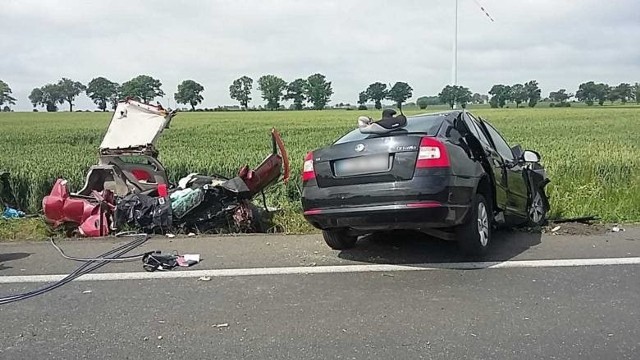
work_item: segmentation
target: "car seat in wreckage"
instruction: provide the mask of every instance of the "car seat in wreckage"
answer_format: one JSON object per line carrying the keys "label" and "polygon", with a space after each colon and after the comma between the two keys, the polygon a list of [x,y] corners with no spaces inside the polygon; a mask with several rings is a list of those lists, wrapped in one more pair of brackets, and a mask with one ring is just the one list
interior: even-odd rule
{"label": "car seat in wreckage", "polygon": [[169,124],[176,112],[166,110],[160,106],[145,104],[131,100],[127,100],[118,104],[100,147],[98,164],[91,167],[87,174],[84,186],[78,193],[70,193],[67,180],[60,179],[56,181],[50,194],[44,197],[42,202],[45,219],[55,228],[62,226],[72,229],[76,227],[82,236],[100,236],[107,235],[111,229],[115,195],[121,197],[133,192],[157,196],[158,189],[166,189],[169,182],[163,165],[157,160],[158,152],[155,147],[155,142],[160,134]]}

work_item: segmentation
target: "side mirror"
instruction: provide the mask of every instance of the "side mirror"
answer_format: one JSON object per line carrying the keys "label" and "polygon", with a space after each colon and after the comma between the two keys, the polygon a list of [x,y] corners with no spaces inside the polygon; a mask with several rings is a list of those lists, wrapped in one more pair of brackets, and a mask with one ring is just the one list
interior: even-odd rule
{"label": "side mirror", "polygon": [[526,162],[530,162],[535,163],[539,162],[541,158],[539,154],[537,152],[529,150],[525,150],[522,157],[525,163]]}

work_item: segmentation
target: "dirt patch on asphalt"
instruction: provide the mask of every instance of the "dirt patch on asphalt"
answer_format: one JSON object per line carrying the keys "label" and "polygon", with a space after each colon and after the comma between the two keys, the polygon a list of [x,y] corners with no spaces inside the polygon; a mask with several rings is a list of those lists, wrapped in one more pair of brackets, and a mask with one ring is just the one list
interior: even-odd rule
{"label": "dirt patch on asphalt", "polygon": [[576,235],[581,236],[598,235],[602,235],[607,233],[611,231],[612,226],[608,226],[603,224],[594,224],[574,222],[567,222],[565,223],[554,224],[552,223],[544,228],[542,232],[552,235]]}

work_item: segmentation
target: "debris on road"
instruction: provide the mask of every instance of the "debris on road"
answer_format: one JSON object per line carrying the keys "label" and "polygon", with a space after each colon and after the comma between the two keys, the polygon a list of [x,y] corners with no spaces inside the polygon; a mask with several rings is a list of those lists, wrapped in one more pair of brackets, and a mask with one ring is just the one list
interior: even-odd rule
{"label": "debris on road", "polygon": [[619,225],[614,225],[611,230],[611,231],[616,233],[619,232],[624,232],[625,230],[625,229],[618,226]]}
{"label": "debris on road", "polygon": [[592,235],[602,235],[607,233],[608,229],[602,224],[593,223],[593,224],[586,223],[580,222],[561,222],[562,225],[558,225],[553,222],[548,226],[544,228],[543,227],[543,231],[552,235],[583,235],[587,236]]}
{"label": "debris on road", "polygon": [[211,281],[211,277],[205,276],[200,277],[198,280],[201,281]]}
{"label": "debris on road", "polygon": [[236,176],[230,179],[218,175],[212,176],[203,175],[193,172],[178,181],[177,186],[170,183],[164,167],[158,160],[159,152],[154,145],[164,129],[168,127],[177,110],[166,110],[160,105],[151,105],[127,99],[118,104],[99,149],[98,165],[90,166],[83,189],[76,193],[71,193],[66,180],[58,178],[49,195],[43,198],[43,211],[47,222],[55,228],[64,227],[68,233],[92,237],[109,235],[125,228],[132,228],[149,233],[165,233],[171,239],[176,231],[190,235],[222,230],[261,232],[260,213],[250,200],[281,179],[286,183],[290,173],[288,157],[282,140],[276,129],[271,130],[272,152],[253,170],[248,165],[242,166]]}
{"label": "debris on road", "polygon": [[172,254],[163,253],[159,251],[145,253],[142,257],[143,267],[146,271],[151,272],[158,270],[170,270],[178,266],[181,267],[189,267],[199,263],[200,259],[199,254],[195,254],[179,255],[174,253]]}
{"label": "debris on road", "polygon": [[92,290],[86,290],[81,293],[83,294],[88,294],[92,293]]}
{"label": "debris on road", "polygon": [[220,328],[225,328],[229,326],[229,324],[227,323],[223,323],[221,324],[213,325],[213,327]]}

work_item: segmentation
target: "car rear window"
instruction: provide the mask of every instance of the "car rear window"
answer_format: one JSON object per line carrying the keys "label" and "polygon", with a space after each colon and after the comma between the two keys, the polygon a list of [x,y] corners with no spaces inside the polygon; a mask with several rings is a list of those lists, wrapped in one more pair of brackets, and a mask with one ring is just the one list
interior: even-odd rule
{"label": "car rear window", "polygon": [[440,115],[423,115],[425,116],[409,117],[407,119],[407,124],[404,128],[396,130],[383,134],[362,134],[357,128],[351,131],[336,141],[335,144],[339,144],[373,138],[389,136],[393,136],[411,134],[417,134],[436,135],[444,120],[444,116]]}

